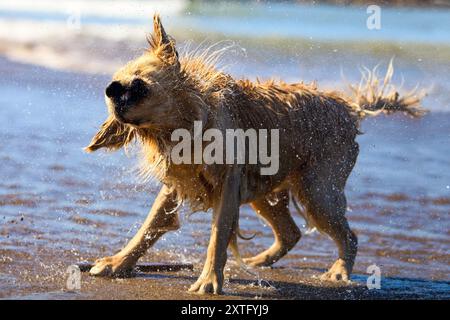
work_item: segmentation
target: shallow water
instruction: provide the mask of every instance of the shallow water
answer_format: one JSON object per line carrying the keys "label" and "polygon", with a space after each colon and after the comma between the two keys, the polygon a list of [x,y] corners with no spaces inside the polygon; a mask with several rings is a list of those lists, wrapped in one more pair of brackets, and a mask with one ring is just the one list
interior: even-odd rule
{"label": "shallow water", "polygon": [[[0,57],[0,140],[0,267],[0,297],[31,295],[25,297],[62,297],[46,281],[52,278],[62,279],[66,266],[74,262],[112,254],[130,239],[143,221],[159,188],[156,183],[143,184],[135,177],[136,161],[121,152],[86,155],[82,150],[106,115],[102,91],[111,76],[58,71],[14,62]],[[377,264],[388,281],[385,286],[394,291],[409,292],[414,295],[438,293],[450,296],[450,152],[448,147],[450,140],[450,79],[448,73],[449,61],[419,60],[420,55],[408,48],[396,61],[395,82],[400,83],[403,75],[406,89],[418,84],[429,89],[429,95],[424,101],[425,106],[433,111],[421,120],[410,120],[399,116],[378,118],[365,121],[362,128],[365,134],[358,137],[361,148],[359,159],[347,185],[349,209],[348,218],[359,237],[359,251],[355,267],[355,281],[364,284],[367,266]],[[227,58],[228,69],[234,76],[264,77],[275,76],[291,81],[302,79],[307,81],[318,80],[321,87],[343,89],[341,69],[351,82],[359,80],[357,65],[371,65],[389,60],[391,52],[345,52],[316,48],[310,54],[306,49],[291,57],[289,52],[282,53],[266,41],[249,47],[244,56],[238,54]],[[147,255],[146,260],[172,259],[177,261],[201,263],[208,242],[210,214],[198,213],[190,216],[185,212],[182,216],[182,229],[163,237]],[[102,69],[109,70],[137,53],[124,47],[118,39],[99,40],[83,30],[78,36],[82,45],[74,42],[73,49],[81,51],[79,56],[65,56],[62,50],[59,55],[79,70],[89,61],[83,57],[88,56]],[[277,266],[298,272],[311,267],[318,274],[332,263],[337,254],[334,244],[325,236],[315,233],[303,237],[297,246]],[[246,234],[257,233],[255,240],[241,242],[241,249],[245,255],[254,254],[270,246],[273,240],[270,230],[248,207],[242,207],[241,227]],[[431,56],[448,42],[448,33],[441,32],[450,19],[440,19],[436,26],[438,35],[426,37],[428,14],[423,24],[418,24],[408,35],[415,34],[428,46],[426,52]],[[41,26],[57,16],[7,14],[2,7],[0,24],[29,25],[33,20]],[[203,29],[211,14],[207,9],[191,8],[192,16],[185,16],[176,23],[174,29],[191,24]],[[308,36],[306,28],[296,34],[295,25],[280,25],[280,33],[295,37]],[[239,13],[231,17],[221,11],[223,15],[215,26],[224,35],[227,27]],[[315,19],[306,19],[314,37],[322,38],[327,33],[317,28]],[[280,12],[280,7],[255,14],[256,25],[267,18],[268,12]],[[334,35],[343,41],[353,32],[343,25]],[[107,24],[144,24],[138,16],[131,22],[116,20],[102,21]],[[42,45],[51,48],[56,41],[50,36],[42,36]],[[401,12],[412,21],[421,17],[421,12]],[[49,30],[49,35],[56,30],[69,39],[75,34],[58,28]],[[252,20],[246,19],[237,31],[242,35]],[[358,9],[334,13],[357,17]],[[301,9],[290,13],[302,20],[305,15]],[[404,37],[405,27],[397,24],[398,37]],[[112,52],[120,52],[119,60],[108,60]],[[97,29],[99,20],[93,12],[92,26]],[[330,7],[316,8],[316,14],[327,12]],[[301,227],[305,222],[296,216],[296,220]],[[435,12],[434,17],[449,14]],[[22,57],[8,54],[18,61]],[[46,290],[45,295],[32,295]],[[66,45],[59,39],[58,46]],[[37,59],[35,64],[46,64]]]}

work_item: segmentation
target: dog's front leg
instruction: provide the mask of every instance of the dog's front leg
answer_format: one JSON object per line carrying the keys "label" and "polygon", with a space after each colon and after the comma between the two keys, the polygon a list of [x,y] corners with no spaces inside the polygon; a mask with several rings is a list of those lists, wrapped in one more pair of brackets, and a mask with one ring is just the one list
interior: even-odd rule
{"label": "dog's front leg", "polygon": [[90,275],[103,276],[112,276],[123,275],[131,272],[139,258],[165,233],[171,230],[175,230],[179,228],[179,223],[178,219],[176,194],[168,189],[166,186],[163,186],[157,197],[147,218],[137,233],[122,250],[113,256],[103,258],[96,261],[94,266],[90,270]]}
{"label": "dog's front leg", "polygon": [[237,168],[231,166],[227,171],[220,195],[217,199],[213,209],[213,217],[211,233],[206,259],[202,273],[196,282],[190,287],[189,291],[202,294],[209,293],[220,294],[222,290],[224,274],[223,273],[227,258],[227,248],[238,218],[240,199],[240,177]]}

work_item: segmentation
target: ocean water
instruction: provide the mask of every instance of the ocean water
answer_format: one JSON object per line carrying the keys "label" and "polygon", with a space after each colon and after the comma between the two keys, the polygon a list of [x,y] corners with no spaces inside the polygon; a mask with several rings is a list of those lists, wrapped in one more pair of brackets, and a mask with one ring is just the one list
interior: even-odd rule
{"label": "ocean water", "polygon": [[220,2],[216,3],[200,2],[194,3],[178,0],[168,2],[160,1],[120,1],[102,0],[91,1],[64,0],[58,1],[42,0],[38,2],[27,0],[9,1],[1,0],[0,5],[0,17],[8,19],[19,19],[43,21],[60,21],[67,22],[70,13],[79,13],[81,23],[92,24],[126,24],[145,25],[151,22],[152,12],[158,12],[168,19],[172,28],[183,27],[193,31],[214,32],[227,35],[259,37],[308,38],[331,41],[352,40],[425,43],[449,44],[450,14],[446,9],[394,8],[383,7],[380,12],[381,28],[376,31],[366,28],[366,21],[370,14],[367,10],[368,6],[340,7],[325,5],[295,5],[286,2],[265,4],[256,2],[240,3]]}
{"label": "ocean water", "polygon": [[[160,4],[135,1],[126,14],[115,10],[111,2],[105,1],[43,1],[30,6],[28,1],[0,1],[0,53],[4,55],[0,60],[0,162],[0,288],[4,289],[2,296],[30,291],[24,281],[39,274],[36,263],[50,270],[74,260],[84,260],[111,254],[133,236],[149,209],[159,187],[155,182],[143,183],[136,178],[136,160],[122,152],[87,155],[81,151],[107,114],[102,93],[115,68],[137,54],[144,44],[152,11],[159,7],[169,32],[180,36],[179,46],[185,48],[192,35],[193,46],[203,39],[214,42],[222,38],[236,43],[222,62],[226,71],[237,77],[276,77],[291,81],[318,81],[320,88],[346,89],[342,74],[352,83],[360,78],[358,67],[380,64],[382,71],[394,53],[396,69],[394,80],[406,90],[417,85],[429,92],[422,104],[432,111],[422,119],[413,120],[399,116],[374,118],[363,122],[363,135],[357,137],[361,147],[359,159],[347,185],[349,208],[347,216],[359,237],[359,252],[354,273],[365,274],[367,266],[376,263],[387,278],[435,280],[448,291],[450,250],[450,77],[448,73],[450,65],[450,12],[431,9],[382,9],[382,29],[379,33],[365,29],[366,8],[337,8],[326,6],[262,5],[193,6],[181,1],[167,9]],[[185,212],[182,216],[182,229],[163,237],[149,253],[147,260],[157,259],[160,252],[170,253],[177,260],[201,263],[208,241],[210,213],[200,213],[190,216]],[[304,236],[296,247],[276,265],[289,268],[306,266],[325,269],[333,262],[337,254],[334,244],[325,236],[316,233]],[[247,235],[256,232],[255,240],[240,242],[245,255],[255,254],[272,244],[271,230],[247,207],[242,207],[241,227]],[[74,30],[67,26],[67,8],[82,7],[81,28]],[[297,223],[304,231],[304,221],[296,216]],[[124,1],[114,1],[120,7]],[[107,4],[108,10],[100,10]]]}

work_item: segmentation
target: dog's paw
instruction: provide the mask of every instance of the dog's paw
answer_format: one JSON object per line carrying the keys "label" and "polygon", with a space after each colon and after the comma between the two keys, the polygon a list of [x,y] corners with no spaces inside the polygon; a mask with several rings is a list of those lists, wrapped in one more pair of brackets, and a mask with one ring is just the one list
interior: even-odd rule
{"label": "dog's paw", "polygon": [[267,254],[260,254],[260,255],[248,258],[244,258],[243,260],[245,264],[251,267],[267,267],[271,266],[274,262],[278,260]]}
{"label": "dog's paw", "polygon": [[338,259],[328,271],[321,275],[320,280],[325,281],[340,282],[349,283],[349,279],[350,273],[348,270],[346,262],[342,259]]}
{"label": "dog's paw", "polygon": [[193,293],[202,294],[222,294],[223,276],[221,277],[215,273],[211,272],[206,276],[200,276],[198,280],[190,287],[188,291]]}
{"label": "dog's paw", "polygon": [[90,269],[89,274],[93,276],[112,277],[129,276],[133,273],[133,269],[135,264],[128,261],[123,257],[115,256],[106,257],[96,260],[93,267]]}

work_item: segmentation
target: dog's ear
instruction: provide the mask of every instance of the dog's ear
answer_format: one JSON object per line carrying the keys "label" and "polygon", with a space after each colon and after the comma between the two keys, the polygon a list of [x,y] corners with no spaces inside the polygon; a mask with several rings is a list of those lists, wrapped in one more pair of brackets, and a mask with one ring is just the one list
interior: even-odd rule
{"label": "dog's ear", "polygon": [[83,149],[87,152],[93,152],[101,148],[106,148],[112,151],[116,150],[126,145],[132,141],[135,136],[135,131],[132,127],[125,125],[118,121],[111,115],[110,115],[102,125],[100,129],[93,138],[89,145]]}
{"label": "dog's ear", "polygon": [[153,20],[153,26],[154,30],[152,36],[148,40],[151,48],[155,54],[165,61],[178,66],[178,53],[175,46],[175,40],[165,32],[158,14],[155,14]]}

